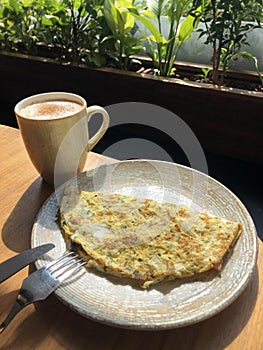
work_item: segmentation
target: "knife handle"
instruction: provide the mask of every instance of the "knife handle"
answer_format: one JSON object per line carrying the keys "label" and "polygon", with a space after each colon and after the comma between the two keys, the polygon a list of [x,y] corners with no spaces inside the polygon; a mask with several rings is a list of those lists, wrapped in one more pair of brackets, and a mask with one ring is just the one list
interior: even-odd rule
{"label": "knife handle", "polygon": [[5,320],[0,324],[0,333],[4,332],[3,331],[17,314],[20,311],[26,306],[31,303],[26,300],[28,299],[22,297],[21,294],[19,294],[13,306]]}

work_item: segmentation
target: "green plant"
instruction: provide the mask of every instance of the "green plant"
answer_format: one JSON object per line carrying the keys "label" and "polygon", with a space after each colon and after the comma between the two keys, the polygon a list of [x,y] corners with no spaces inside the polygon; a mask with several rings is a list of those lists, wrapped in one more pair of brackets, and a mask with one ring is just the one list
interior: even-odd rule
{"label": "green plant", "polygon": [[66,0],[62,1],[58,0],[53,1],[49,0],[49,4],[45,12],[42,17],[42,23],[44,34],[44,42],[56,48],[60,48],[60,59],[64,61],[77,62],[77,63],[84,62],[90,65],[100,66],[105,65],[106,59],[104,54],[99,49],[100,35],[103,30],[102,15],[102,8],[103,0],[97,0],[88,1],[84,0]]}
{"label": "green plant", "polygon": [[20,49],[27,53],[29,52],[33,53],[36,52],[36,44],[39,40],[40,30],[40,23],[38,15],[36,9],[37,5],[41,6],[40,2],[32,0],[22,0],[18,1],[14,0],[3,0],[0,9],[0,38],[1,40],[0,45],[1,49],[12,51],[18,51],[20,44]]}
{"label": "green plant", "polygon": [[50,52],[52,52],[52,56],[62,61],[73,62],[84,62],[89,65],[98,66],[102,66],[106,64],[107,56],[103,49],[103,45],[100,46],[105,25],[104,17],[102,12],[103,0],[39,0],[3,0],[0,9],[0,39],[1,49],[9,51],[17,51],[30,54],[38,54],[39,43],[43,43],[46,47],[50,47]]}
{"label": "green plant", "polygon": [[[179,51],[184,42],[189,39],[193,31],[197,27],[202,6],[197,6],[193,11],[192,6],[192,0],[147,0],[147,9],[129,9],[134,16],[139,21],[148,29],[151,34],[148,40],[150,50],[149,54],[153,61],[154,67],[158,75],[169,76],[173,74],[174,61],[175,61]],[[167,39],[163,32],[162,17],[167,16],[169,23],[169,33]]]}
{"label": "green plant", "polygon": [[201,78],[202,81],[208,83],[209,81],[209,76],[212,70],[211,68],[203,68],[201,69],[202,73],[195,75],[200,78]]}
{"label": "green plant", "polygon": [[137,38],[132,35],[131,32],[134,27],[135,22],[134,17],[127,9],[133,7],[133,0],[105,0],[103,12],[107,23],[110,29],[111,33],[103,38],[103,43],[110,42],[112,46],[112,50],[107,52],[111,57],[119,69],[128,70],[134,61],[135,60],[131,57],[143,49],[143,46],[139,43],[144,39],[143,37]]}
{"label": "green plant", "polygon": [[[206,36],[205,44],[212,44],[213,51],[212,64],[213,65],[211,79],[213,84],[222,84],[226,72],[229,68],[229,62],[237,57],[237,55],[248,55],[247,51],[241,51],[242,45],[250,45],[247,41],[247,33],[253,29],[261,27],[262,13],[262,0],[234,0],[230,1],[220,0],[194,0],[194,6],[199,7],[201,2],[204,2],[204,10],[201,18],[201,22],[204,23],[204,28],[200,29],[200,36]],[[222,74],[220,74],[220,69],[222,69]]]}
{"label": "green plant", "polygon": [[260,80],[262,87],[263,85],[263,77],[260,71],[258,66],[258,62],[257,58],[248,52],[244,51],[237,53],[233,59],[238,59],[239,54],[242,58],[245,58],[252,61],[254,64],[255,68]]}

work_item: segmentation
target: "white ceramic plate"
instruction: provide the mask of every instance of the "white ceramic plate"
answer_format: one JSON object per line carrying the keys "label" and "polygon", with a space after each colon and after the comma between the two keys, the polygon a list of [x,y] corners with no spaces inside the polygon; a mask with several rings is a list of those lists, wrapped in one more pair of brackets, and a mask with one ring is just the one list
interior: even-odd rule
{"label": "white ceramic plate", "polygon": [[[63,284],[55,293],[57,297],[74,310],[87,317],[103,323],[120,327],[136,329],[166,329],[186,326],[211,317],[225,308],[237,298],[245,288],[251,277],[256,263],[257,255],[257,235],[252,219],[243,204],[234,194],[221,184],[204,174],[187,167],[167,162],[157,161],[136,160],[123,162],[102,166],[92,171],[86,172],[69,181],[82,189],[134,195],[177,204],[182,203],[194,209],[207,211],[212,214],[221,216],[234,221],[239,221],[243,227],[243,232],[232,251],[228,254],[224,262],[223,270],[220,275],[212,272],[193,279],[170,281],[157,285],[149,290],[141,290],[132,282],[87,270],[83,267],[78,277]],[[54,242],[57,247],[37,262],[37,268],[43,267],[48,261],[61,255],[65,249],[65,244],[57,223],[57,217],[58,205],[64,186],[60,186],[49,198],[40,210],[33,227],[32,236],[32,247],[49,242]]]}

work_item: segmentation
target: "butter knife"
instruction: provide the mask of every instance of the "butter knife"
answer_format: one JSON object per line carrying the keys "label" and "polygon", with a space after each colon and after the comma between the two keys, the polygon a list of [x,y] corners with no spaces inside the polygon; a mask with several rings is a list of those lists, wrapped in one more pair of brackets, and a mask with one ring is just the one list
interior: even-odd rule
{"label": "butter knife", "polygon": [[51,243],[49,243],[21,252],[21,253],[14,256],[0,264],[0,283],[1,283],[23,268],[29,264],[33,262],[46,253],[55,247],[55,245]]}

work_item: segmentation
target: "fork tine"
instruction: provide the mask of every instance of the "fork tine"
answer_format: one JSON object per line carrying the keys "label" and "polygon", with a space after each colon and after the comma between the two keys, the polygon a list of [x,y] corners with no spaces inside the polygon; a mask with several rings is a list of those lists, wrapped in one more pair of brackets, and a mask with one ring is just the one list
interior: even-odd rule
{"label": "fork tine", "polygon": [[58,266],[57,268],[53,269],[47,269],[52,276],[56,278],[62,274],[73,266],[75,266],[78,262],[82,261],[80,259],[76,260],[73,260],[77,258],[75,256],[72,260],[71,258],[70,261],[66,261]]}
{"label": "fork tine", "polygon": [[51,267],[49,266],[46,267],[47,270],[52,273],[56,271],[61,269],[62,267],[67,265],[75,259],[78,258],[76,255],[72,256],[68,255],[69,256],[62,258],[64,259],[59,259],[59,261],[56,261]]}
{"label": "fork tine", "polygon": [[77,255],[73,252],[69,251],[66,251],[63,255],[45,266],[46,270],[53,278],[57,280],[61,283],[62,282],[67,278],[79,270],[81,266],[85,265],[86,263]]}
{"label": "fork tine", "polygon": [[85,262],[80,259],[78,260],[73,262],[69,265],[66,266],[58,271],[56,275],[54,275],[54,278],[58,279],[61,283],[62,282],[77,272],[80,268],[86,264]]}
{"label": "fork tine", "polygon": [[65,258],[71,256],[73,253],[74,255],[74,252],[66,251],[63,255],[47,264],[46,267],[47,268],[51,268],[51,267],[59,262]]}

